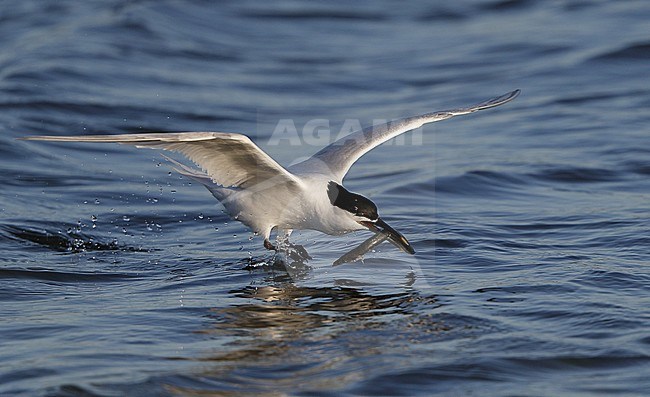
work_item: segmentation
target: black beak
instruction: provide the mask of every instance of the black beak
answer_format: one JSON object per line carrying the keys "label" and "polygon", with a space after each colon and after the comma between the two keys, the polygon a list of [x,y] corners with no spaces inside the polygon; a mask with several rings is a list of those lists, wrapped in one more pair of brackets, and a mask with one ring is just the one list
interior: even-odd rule
{"label": "black beak", "polygon": [[406,238],[400,233],[391,227],[380,218],[379,218],[374,222],[367,221],[359,222],[363,225],[367,227],[372,231],[376,233],[381,234],[386,236],[390,242],[403,251],[413,255],[415,251],[410,244]]}

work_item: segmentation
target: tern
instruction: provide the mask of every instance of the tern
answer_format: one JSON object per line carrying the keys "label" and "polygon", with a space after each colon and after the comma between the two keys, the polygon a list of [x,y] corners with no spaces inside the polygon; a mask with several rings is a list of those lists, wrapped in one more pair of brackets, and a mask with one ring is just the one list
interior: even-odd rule
{"label": "tern", "polygon": [[278,241],[289,236],[292,230],[312,229],[330,235],[339,235],[358,230],[370,230],[379,238],[375,241],[387,240],[406,253],[414,254],[415,250],[402,234],[390,226],[379,216],[377,206],[371,200],[344,187],[343,180],[354,163],[367,152],[396,136],[421,127],[426,124],[495,107],[506,103],[519,96],[519,89],[469,107],[433,112],[376,125],[354,132],[335,141],[304,161],[284,168],[263,151],[247,136],[239,133],[217,132],[144,133],[132,134],[67,136],[29,136],[21,139],[28,140],[71,142],[120,143],[142,148],[159,149],[181,153],[195,163],[201,170],[184,165],[164,155],[179,173],[203,184],[224,207],[230,216],[264,238],[264,248],[271,250],[279,250],[270,240],[271,232],[276,231]]}

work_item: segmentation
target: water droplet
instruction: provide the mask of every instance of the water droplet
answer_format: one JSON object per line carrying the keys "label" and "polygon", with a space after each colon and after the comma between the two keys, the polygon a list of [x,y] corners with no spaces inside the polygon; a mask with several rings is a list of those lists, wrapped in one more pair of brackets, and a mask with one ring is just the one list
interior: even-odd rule
{"label": "water droplet", "polygon": [[96,215],[91,215],[91,221],[96,222],[98,218],[97,217]]}
{"label": "water droplet", "polygon": [[95,205],[96,205],[100,204],[100,200],[99,199],[95,199],[94,201]]}
{"label": "water droplet", "polygon": [[128,222],[130,221],[130,218],[126,215],[125,214],[122,218],[123,221]]}
{"label": "water droplet", "polygon": [[198,219],[204,219],[204,216],[201,212],[198,216]]}

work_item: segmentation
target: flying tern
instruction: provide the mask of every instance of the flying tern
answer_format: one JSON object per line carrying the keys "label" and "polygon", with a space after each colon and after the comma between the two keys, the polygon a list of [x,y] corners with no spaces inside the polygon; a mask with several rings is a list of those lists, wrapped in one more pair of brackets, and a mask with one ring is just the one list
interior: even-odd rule
{"label": "flying tern", "polygon": [[284,168],[263,151],[247,136],[239,133],[211,132],[149,133],[106,135],[63,136],[29,136],[21,139],[28,140],[71,142],[120,143],[142,148],[159,149],[181,153],[195,163],[201,170],[189,167],[165,156],[179,173],[203,184],[224,207],[232,218],[239,221],[264,238],[264,247],[270,250],[279,249],[270,241],[271,232],[275,230],[279,240],[289,236],[292,230],[312,229],[331,235],[339,235],[358,230],[371,230],[377,238],[368,239],[368,247],[387,240],[411,255],[416,251],[402,234],[390,226],[379,216],[377,207],[371,200],[344,187],[342,181],[354,163],[366,153],[381,144],[401,134],[421,127],[426,124],[495,107],[507,103],[519,95],[519,89],[469,107],[433,112],[372,126],[350,134],[335,141],[304,161]]}

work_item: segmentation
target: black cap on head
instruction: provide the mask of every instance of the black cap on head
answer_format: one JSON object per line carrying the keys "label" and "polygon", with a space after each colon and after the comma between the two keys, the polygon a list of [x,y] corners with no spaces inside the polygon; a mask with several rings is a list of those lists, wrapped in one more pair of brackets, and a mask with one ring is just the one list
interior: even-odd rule
{"label": "black cap on head", "polygon": [[351,213],[357,216],[373,220],[379,219],[376,205],[368,199],[358,194],[350,192],[342,186],[335,182],[331,181],[328,184],[328,194],[331,204],[335,206]]}

